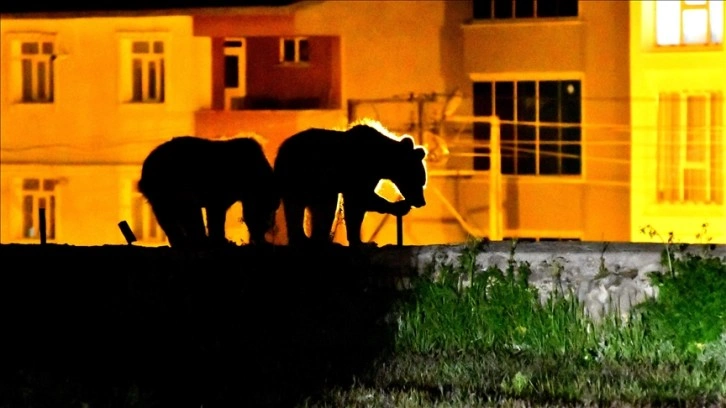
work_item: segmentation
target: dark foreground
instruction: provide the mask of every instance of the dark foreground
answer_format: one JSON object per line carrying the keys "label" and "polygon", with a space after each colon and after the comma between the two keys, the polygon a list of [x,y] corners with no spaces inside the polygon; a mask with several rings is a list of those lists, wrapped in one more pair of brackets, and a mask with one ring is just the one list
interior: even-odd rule
{"label": "dark foreground", "polygon": [[365,255],[343,247],[298,251],[285,247],[238,247],[188,254],[168,248],[147,248],[127,246],[76,247],[61,245],[0,245],[0,258],[5,266],[0,273],[0,320],[3,346],[0,358],[0,407],[142,407],[292,406],[335,385],[347,386],[392,345],[392,333],[383,321],[397,294],[380,284]]}

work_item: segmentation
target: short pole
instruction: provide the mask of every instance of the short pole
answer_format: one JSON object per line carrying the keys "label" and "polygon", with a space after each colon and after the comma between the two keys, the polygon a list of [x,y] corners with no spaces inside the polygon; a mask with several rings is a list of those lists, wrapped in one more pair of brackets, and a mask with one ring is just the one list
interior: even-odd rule
{"label": "short pole", "polygon": [[396,216],[397,226],[397,245],[399,246],[403,246],[403,220],[402,222],[403,217],[402,215],[398,215]]}
{"label": "short pole", "polygon": [[131,244],[137,240],[137,239],[128,224],[124,219],[123,221],[119,222],[118,225],[128,244],[129,245],[133,245]]}
{"label": "short pole", "polygon": [[45,209],[44,207],[40,207],[38,211],[39,211],[39,224],[40,240],[40,244],[44,246],[47,242],[46,229],[46,218]]}

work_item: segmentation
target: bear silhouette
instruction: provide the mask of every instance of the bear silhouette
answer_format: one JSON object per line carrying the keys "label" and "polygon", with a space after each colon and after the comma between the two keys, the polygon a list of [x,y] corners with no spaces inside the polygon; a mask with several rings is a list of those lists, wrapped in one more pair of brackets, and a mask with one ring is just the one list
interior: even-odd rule
{"label": "bear silhouette", "polygon": [[[342,194],[343,214],[349,247],[361,245],[361,228],[365,213],[371,211],[385,214],[406,215],[412,207],[421,207],[425,205],[424,193],[427,177],[424,159],[427,151],[422,147],[415,146],[411,136],[397,137],[389,134],[378,122],[371,122],[355,124],[346,131],[313,128],[300,132],[284,140],[278,150],[274,163],[275,176],[281,196],[288,236],[288,244],[293,245],[308,242],[330,242],[332,228],[338,212],[338,196]],[[405,199],[397,202],[390,202],[376,193],[375,188],[382,179],[392,181]],[[306,235],[304,225],[305,209],[309,210],[311,225],[310,238]]]}
{"label": "bear silhouette", "polygon": [[[228,243],[225,233],[225,223],[227,210],[238,201],[242,203],[243,220],[248,229],[251,243],[265,243],[265,234],[273,227],[275,214],[280,204],[280,198],[275,187],[273,170],[258,141],[249,137],[243,137],[225,140],[211,140],[193,136],[175,137],[152,150],[144,161],[138,188],[148,201],[160,226],[165,232],[172,247],[198,247]],[[206,209],[207,225],[205,230],[202,208]]]}

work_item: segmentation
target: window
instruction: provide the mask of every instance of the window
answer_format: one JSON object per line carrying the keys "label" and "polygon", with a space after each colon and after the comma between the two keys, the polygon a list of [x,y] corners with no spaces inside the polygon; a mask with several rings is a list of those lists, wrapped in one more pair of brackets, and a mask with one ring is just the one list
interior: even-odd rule
{"label": "window", "polygon": [[30,178],[22,180],[22,231],[21,238],[34,239],[40,238],[40,209],[45,209],[46,229],[46,238],[52,240],[56,238],[56,194],[55,187],[59,181],[51,179]]}
{"label": "window", "polygon": [[123,99],[127,102],[140,103],[159,103],[164,102],[165,94],[165,42],[161,40],[126,39],[122,41],[122,57],[123,65],[121,70],[122,78]]}
{"label": "window", "polygon": [[240,38],[229,38],[224,41],[224,68],[225,100],[225,109],[237,109],[241,108],[242,100],[246,93],[246,79],[245,75],[246,65],[246,55],[244,45],[244,39]]}
{"label": "window", "polygon": [[13,75],[12,92],[15,100],[24,103],[51,103],[54,99],[54,63],[56,59],[54,37],[49,34],[30,34],[24,35],[12,42],[13,67],[12,71]]}
{"label": "window", "polygon": [[138,182],[133,183],[133,192],[131,198],[132,202],[131,209],[131,217],[132,221],[131,228],[136,238],[139,242],[150,243],[166,243],[166,236],[158,223],[151,207],[146,199],[138,190]]}
{"label": "window", "polygon": [[475,19],[503,19],[522,18],[545,17],[576,17],[578,14],[578,0],[477,0],[473,2],[473,13]]}
{"label": "window", "polygon": [[659,114],[657,156],[657,202],[662,203],[683,203],[687,202],[724,204],[724,184],[723,163],[724,157],[723,108],[723,95],[719,92],[688,93],[664,92],[659,95]]}
{"label": "window", "polygon": [[[474,87],[474,114],[478,116],[496,115],[500,118],[501,158],[502,173],[512,175],[579,175],[581,171],[581,85],[579,80],[567,80],[565,81],[515,81],[475,82]],[[474,123],[474,136],[476,140],[486,142],[490,140],[491,124]],[[475,157],[474,168],[480,170],[489,169],[489,157]],[[478,147],[476,153],[487,155],[488,149]]]}
{"label": "window", "polygon": [[656,43],[661,46],[688,45],[698,45],[721,44],[723,40],[723,0],[656,0]]}
{"label": "window", "polygon": [[301,37],[294,38],[281,38],[280,43],[280,63],[294,63],[309,62],[310,56],[310,52],[309,39]]}

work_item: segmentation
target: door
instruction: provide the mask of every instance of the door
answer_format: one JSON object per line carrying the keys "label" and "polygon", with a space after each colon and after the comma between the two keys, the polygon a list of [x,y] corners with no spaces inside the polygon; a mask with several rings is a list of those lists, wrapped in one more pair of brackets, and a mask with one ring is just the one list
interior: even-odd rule
{"label": "door", "polygon": [[244,38],[226,38],[224,44],[224,53],[225,105],[225,110],[243,109],[244,105],[244,97],[246,93],[246,57],[245,42]]}

